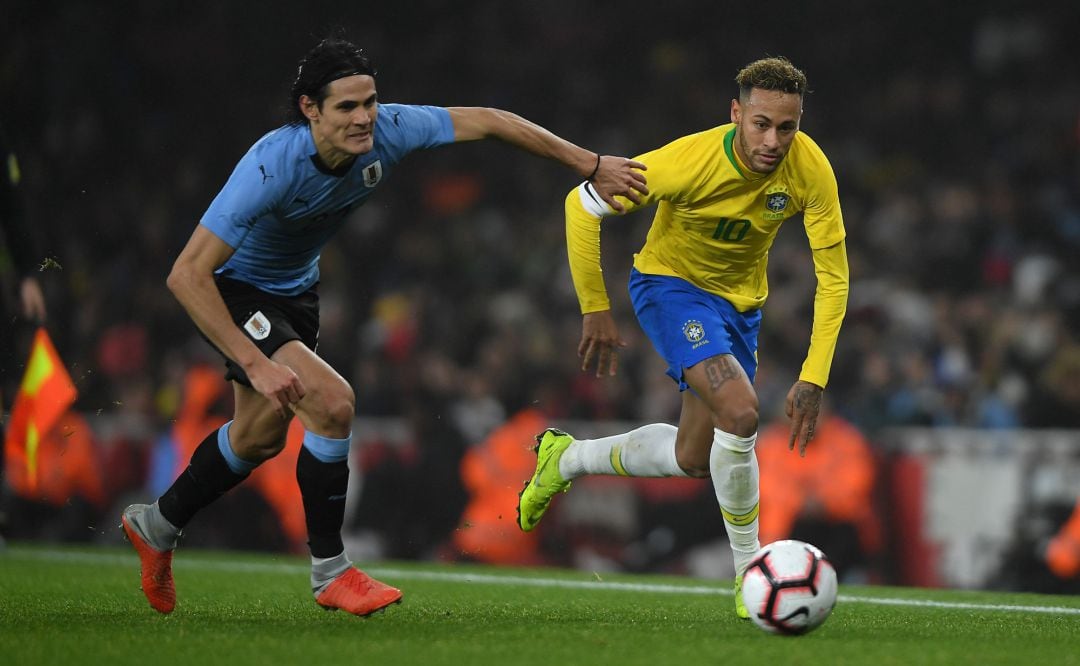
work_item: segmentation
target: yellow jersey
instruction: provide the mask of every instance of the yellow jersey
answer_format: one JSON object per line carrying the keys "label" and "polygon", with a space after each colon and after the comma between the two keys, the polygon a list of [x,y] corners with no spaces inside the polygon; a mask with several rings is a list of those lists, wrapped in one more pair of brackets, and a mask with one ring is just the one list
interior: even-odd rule
{"label": "yellow jersey", "polygon": [[[783,221],[802,211],[818,282],[810,350],[800,378],[824,387],[846,307],[848,279],[844,228],[835,176],[825,154],[809,136],[798,131],[785,158],[773,172],[764,175],[747,169],[735,151],[735,124],[727,124],[677,139],[662,147],[634,158],[647,166],[649,192],[639,205],[620,197],[627,212],[653,204],[659,204],[644,246],[634,257],[634,267],[642,273],[679,277],[730,302],[741,312],[762,307],[768,297],[767,254]],[[567,242],[571,271],[583,314],[610,308],[600,264],[600,219],[613,211],[584,183],[566,197]]]}

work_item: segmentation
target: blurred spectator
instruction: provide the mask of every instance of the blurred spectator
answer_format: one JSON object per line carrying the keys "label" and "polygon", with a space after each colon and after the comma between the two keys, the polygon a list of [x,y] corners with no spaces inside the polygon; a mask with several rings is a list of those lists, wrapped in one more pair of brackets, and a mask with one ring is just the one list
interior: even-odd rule
{"label": "blurred spectator", "polygon": [[103,522],[107,499],[101,455],[87,420],[77,412],[68,410],[38,443],[37,462],[39,473],[37,490],[31,489],[24,465],[12,465],[8,471],[8,482],[14,494],[10,503],[10,536],[20,539],[37,539],[60,542],[94,540],[107,527]]}
{"label": "blurred spectator", "polygon": [[1037,376],[1032,391],[1032,398],[1027,415],[1027,424],[1036,427],[1049,427],[1080,428],[1080,344],[1073,343],[1059,349],[1051,356],[1045,366]]}
{"label": "blurred spectator", "polygon": [[[421,89],[448,105],[467,98],[537,116],[538,121],[616,152],[633,153],[725,118],[734,72],[717,71],[714,63],[739,62],[767,53],[791,53],[818,77],[806,128],[834,159],[848,226],[852,284],[850,322],[841,339],[830,394],[836,407],[870,433],[891,425],[936,424],[1051,427],[1069,425],[1078,410],[1041,401],[1048,388],[1042,369],[1052,351],[1074,339],[1080,323],[1080,281],[1069,262],[1080,248],[1080,82],[1051,76],[1055,63],[1080,60],[1080,45],[1064,27],[1080,20],[1080,6],[1007,10],[994,1],[974,12],[917,2],[902,13],[883,5],[865,9],[884,28],[871,39],[828,11],[805,15],[813,30],[763,41],[715,43],[707,29],[681,31],[676,42],[652,25],[620,22],[619,29],[583,38],[580,25],[607,19],[598,8],[574,7],[574,22],[527,5],[475,0],[450,13],[436,0],[420,0],[415,10],[434,17],[474,17],[394,55],[397,87],[383,92],[388,100],[410,102]],[[55,305],[72,316],[57,342],[81,377],[82,409],[108,409],[131,372],[163,383],[165,351],[195,336],[181,309],[165,296],[163,256],[174,256],[231,166],[228,159],[252,141],[251,117],[266,130],[279,124],[285,107],[264,94],[274,86],[259,76],[225,83],[218,59],[238,46],[234,24],[251,20],[250,10],[220,4],[206,12],[182,12],[163,6],[127,11],[120,5],[93,9],[69,0],[43,8],[21,5],[6,26],[13,66],[0,71],[0,87],[61,92],[80,106],[61,122],[54,111],[16,116],[21,141],[37,148],[22,161],[34,220],[47,220],[68,288]],[[668,406],[659,400],[636,404],[625,396],[650,394],[649,353],[628,349],[622,385],[602,394],[579,384],[576,369],[548,353],[576,337],[574,304],[563,250],[560,195],[572,183],[561,170],[523,160],[481,160],[469,147],[437,154],[381,192],[383,207],[358,213],[341,236],[348,253],[328,248],[323,267],[327,285],[363,284],[366,288],[327,290],[326,330],[363,331],[355,346],[344,336],[325,336],[327,359],[350,368],[361,414],[401,415],[415,396],[395,368],[419,350],[442,356],[475,378],[461,384],[457,416],[479,431],[546,367],[558,368],[569,411],[581,419],[630,418]],[[262,8],[271,27],[243,38],[243,50],[285,64],[317,27],[310,22],[324,4],[317,0],[309,11],[274,1]],[[809,308],[776,308],[763,324],[762,341],[775,340],[761,370],[763,378],[795,375],[806,343],[790,333],[808,328]],[[807,282],[800,273],[798,224],[780,231],[771,268],[772,303],[800,303]],[[375,51],[415,34],[401,12],[376,7],[363,25],[346,26]],[[194,91],[229,88],[244,120],[205,117]],[[605,233],[605,254],[624,259],[637,249],[642,231],[629,224]],[[627,85],[661,91],[622,116],[602,104]],[[858,53],[871,78],[814,63],[831,62],[838,48]],[[1035,127],[1020,101],[1041,90],[1048,110]],[[625,39],[643,45],[626,68],[607,57]],[[139,103],[138,123],[106,111],[126,99]],[[917,7],[937,12],[948,31],[928,32]],[[919,52],[899,62],[885,55],[905,47],[919,34]],[[557,70],[574,72],[537,88],[529,78]],[[451,76],[436,74],[447,53],[462,53]],[[508,40],[506,26],[530,24],[530,33]],[[617,281],[628,267],[622,259],[604,265]],[[41,43],[51,44],[56,58],[33,58]],[[117,345],[129,340],[138,356],[116,356]],[[918,117],[919,132],[895,132],[895,127]],[[207,141],[184,141],[190,124]],[[764,385],[762,403],[783,399]],[[553,97],[570,105],[560,114],[551,109]]]}
{"label": "blurred spectator", "polygon": [[801,458],[789,450],[790,426],[785,417],[762,429],[757,442],[762,502],[760,517],[760,538],[763,545],[778,540],[790,538],[806,541],[819,547],[828,555],[841,579],[852,581],[866,579],[882,553],[884,537],[875,499],[878,461],[875,452],[862,433],[850,423],[826,408],[819,419],[814,440]]}
{"label": "blurred spectator", "polygon": [[535,467],[535,457],[529,446],[535,435],[547,426],[547,420],[539,410],[527,409],[514,415],[503,425],[490,434],[486,440],[469,449],[461,463],[461,476],[469,496],[458,528],[453,535],[453,546],[459,557],[480,562],[519,565],[535,565],[543,562],[539,549],[539,533],[522,533],[516,523],[515,508],[518,494]]}
{"label": "blurred spectator", "polygon": [[[35,228],[25,216],[26,207],[21,187],[22,174],[19,160],[3,126],[0,124],[0,239],[4,242],[0,253],[0,277],[8,278],[4,273],[13,273],[14,280],[0,280],[4,288],[0,290],[0,316],[5,320],[0,326],[0,415],[5,411],[5,399],[15,395],[23,364],[19,356],[29,349],[29,345],[19,344],[27,331],[16,325],[20,320],[37,325],[44,324],[47,312],[43,291],[36,274],[48,264],[37,248]],[[4,485],[5,455],[0,451],[0,547],[3,543],[7,526],[6,491]],[[0,420],[0,442],[4,441],[5,434],[4,421]],[[11,307],[12,293],[16,294],[17,307]]]}
{"label": "blurred spectator", "polygon": [[1075,579],[1080,578],[1080,497],[1070,517],[1051,540],[1046,549],[1046,563],[1053,574],[1062,579]]}
{"label": "blurred spectator", "polygon": [[429,558],[437,556],[459,522],[467,497],[459,471],[467,444],[455,423],[444,393],[429,384],[420,395],[418,402],[409,406],[405,415],[406,432],[399,442],[379,440],[363,442],[358,459],[362,490],[355,502],[360,508],[355,519],[346,525],[346,529],[366,536],[372,556],[396,558]]}

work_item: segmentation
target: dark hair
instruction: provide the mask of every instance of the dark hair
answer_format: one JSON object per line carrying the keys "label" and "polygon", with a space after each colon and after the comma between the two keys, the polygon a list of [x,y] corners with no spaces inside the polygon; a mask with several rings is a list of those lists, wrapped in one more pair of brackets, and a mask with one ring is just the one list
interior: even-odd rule
{"label": "dark hair", "polygon": [[807,92],[807,80],[805,74],[794,66],[790,61],[783,57],[769,57],[750,63],[739,72],[735,79],[740,88],[740,99],[746,99],[753,88],[799,95],[804,96]]}
{"label": "dark hair", "polygon": [[314,100],[320,108],[327,95],[327,87],[333,81],[344,77],[361,74],[375,76],[376,71],[370,59],[360,48],[348,41],[340,38],[332,37],[324,39],[308,52],[298,64],[297,75],[293,83],[290,94],[290,118],[293,123],[306,123],[307,119],[299,108],[300,96],[305,95]]}

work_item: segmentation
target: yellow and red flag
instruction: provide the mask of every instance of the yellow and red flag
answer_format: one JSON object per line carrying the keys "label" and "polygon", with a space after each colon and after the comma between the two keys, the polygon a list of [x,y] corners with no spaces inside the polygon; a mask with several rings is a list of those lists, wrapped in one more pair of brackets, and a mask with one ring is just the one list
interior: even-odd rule
{"label": "yellow and red flag", "polygon": [[37,449],[40,442],[77,397],[77,390],[45,329],[41,326],[35,333],[30,355],[20,388],[16,396],[7,429],[5,444],[5,454],[10,462],[25,465],[28,490],[35,491],[38,485]]}

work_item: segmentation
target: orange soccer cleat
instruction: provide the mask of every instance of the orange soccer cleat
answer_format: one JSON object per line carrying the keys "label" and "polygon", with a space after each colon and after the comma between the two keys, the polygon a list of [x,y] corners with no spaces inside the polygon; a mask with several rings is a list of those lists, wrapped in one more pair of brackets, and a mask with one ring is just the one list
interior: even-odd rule
{"label": "orange soccer cleat", "polygon": [[149,506],[145,505],[131,505],[122,513],[122,526],[126,537],[134,547],[140,559],[142,591],[153,608],[164,614],[172,612],[176,603],[176,593],[171,568],[173,550],[158,550],[151,546],[139,527],[136,517]]}
{"label": "orange soccer cleat", "polygon": [[336,610],[341,609],[362,617],[383,610],[389,605],[400,602],[402,598],[402,591],[373,579],[355,567],[351,567],[336,578],[321,592],[315,596],[317,604],[328,610]]}

